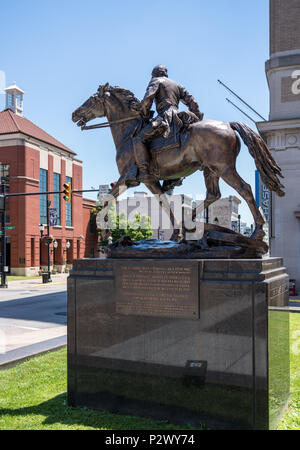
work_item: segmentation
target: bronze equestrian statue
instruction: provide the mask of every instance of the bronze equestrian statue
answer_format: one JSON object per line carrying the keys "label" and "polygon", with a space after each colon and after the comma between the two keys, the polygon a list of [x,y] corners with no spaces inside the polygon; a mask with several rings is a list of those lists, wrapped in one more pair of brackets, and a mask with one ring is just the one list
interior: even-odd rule
{"label": "bronze equestrian statue", "polygon": [[[120,176],[119,180],[114,184],[111,193],[116,199],[126,188],[139,184],[142,179],[151,193],[161,195],[176,185],[181,184],[182,179],[198,171],[203,171],[207,192],[204,204],[193,210],[193,221],[201,211],[221,197],[219,186],[220,178],[236,190],[249,206],[255,223],[255,228],[251,238],[261,240],[264,235],[263,226],[265,221],[258,208],[250,185],[244,181],[236,171],[236,161],[241,145],[236,132],[241,136],[255,162],[264,184],[278,195],[283,197],[284,193],[279,177],[283,177],[280,169],[262,138],[246,124],[238,122],[225,122],[213,120],[203,120],[196,101],[184,88],[167,78],[167,70],[160,65],[155,70],[144,100],[140,102],[131,91],[116,86],[100,85],[97,92],[73,112],[72,120],[83,129],[110,127],[116,149],[116,160]],[[177,240],[181,229],[171,209],[170,216],[174,228],[172,239]],[[85,124],[95,118],[105,116],[109,119],[107,123],[88,126]],[[151,121],[150,107],[155,99],[158,112],[158,117]],[[178,104],[180,100],[189,106],[190,111],[178,113]],[[163,207],[168,208],[168,201],[164,200]]]}
{"label": "bronze equestrian statue", "polygon": [[[158,115],[155,119],[141,129],[133,138],[133,142],[135,159],[139,169],[138,181],[145,183],[155,181],[154,177],[149,171],[150,157],[149,150],[146,144],[151,141],[157,136],[162,134],[165,139],[170,135],[170,126],[175,116],[178,112],[178,107],[179,101],[183,102],[201,121],[204,115],[199,111],[198,105],[193,96],[189,94],[187,90],[179,84],[174,81],[169,79],[167,69],[164,65],[157,65],[152,72],[152,78],[147,88],[145,96],[141,103],[143,113],[145,117],[150,117],[150,112],[154,99]],[[128,178],[128,182],[135,181]]]}

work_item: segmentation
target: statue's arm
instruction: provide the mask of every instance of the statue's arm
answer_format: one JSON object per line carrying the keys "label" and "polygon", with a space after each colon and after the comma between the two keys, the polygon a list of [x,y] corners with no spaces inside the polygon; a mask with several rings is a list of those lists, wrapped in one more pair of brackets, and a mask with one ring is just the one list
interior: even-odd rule
{"label": "statue's arm", "polygon": [[159,83],[158,80],[153,79],[155,80],[151,80],[148,86],[144,97],[142,101],[141,100],[143,114],[147,117],[149,115],[151,107],[153,103],[154,99],[159,87]]}
{"label": "statue's arm", "polygon": [[193,112],[201,121],[203,117],[203,113],[200,112],[199,106],[195,99],[184,87],[180,86],[180,95],[181,93],[180,99],[189,109],[192,113]]}

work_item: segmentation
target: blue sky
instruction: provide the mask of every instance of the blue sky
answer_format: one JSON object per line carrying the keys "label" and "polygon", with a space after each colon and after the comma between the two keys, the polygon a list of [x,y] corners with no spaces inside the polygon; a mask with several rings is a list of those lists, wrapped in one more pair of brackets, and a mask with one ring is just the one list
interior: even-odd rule
{"label": "blue sky", "polygon": [[[115,150],[109,129],[82,132],[71,120],[71,113],[105,82],[132,90],[139,99],[143,98],[153,65],[164,63],[168,68],[170,77],[184,85],[195,97],[206,118],[228,121],[242,121],[255,128],[254,124],[226,102],[227,91],[216,82],[219,77],[267,118],[269,107],[269,96],[264,66],[269,54],[269,0],[164,0],[145,1],[59,0],[16,0],[12,2],[1,2],[0,51],[0,70],[5,71],[7,85],[15,81],[25,91],[24,102],[24,115],[75,151],[84,163],[84,188],[110,183],[119,177],[115,162]],[[252,185],[254,192],[255,164],[244,145],[236,164],[240,175]],[[200,172],[185,180],[184,185],[175,191],[193,195],[205,195],[203,176]],[[242,220],[252,223],[252,217],[244,201],[241,207]],[[236,193],[221,181],[221,191],[223,197]],[[4,96],[0,94],[0,109],[4,109]]]}

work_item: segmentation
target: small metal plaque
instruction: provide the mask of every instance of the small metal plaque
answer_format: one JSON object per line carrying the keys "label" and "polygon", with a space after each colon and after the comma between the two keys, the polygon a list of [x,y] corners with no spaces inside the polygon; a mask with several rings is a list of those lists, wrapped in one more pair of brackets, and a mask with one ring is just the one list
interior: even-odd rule
{"label": "small metal plaque", "polygon": [[118,314],[149,316],[156,316],[174,318],[199,318],[198,281],[198,262],[189,262],[155,261],[120,261],[115,265],[116,283],[116,310]]}

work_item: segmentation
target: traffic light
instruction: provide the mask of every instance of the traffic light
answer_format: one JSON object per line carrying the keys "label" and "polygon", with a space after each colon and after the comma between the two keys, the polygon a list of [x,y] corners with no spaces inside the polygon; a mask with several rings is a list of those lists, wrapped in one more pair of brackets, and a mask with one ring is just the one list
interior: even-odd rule
{"label": "traffic light", "polygon": [[71,182],[67,182],[69,183],[64,183],[64,197],[63,197],[65,201],[70,202],[71,202]]}

